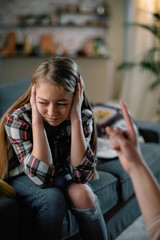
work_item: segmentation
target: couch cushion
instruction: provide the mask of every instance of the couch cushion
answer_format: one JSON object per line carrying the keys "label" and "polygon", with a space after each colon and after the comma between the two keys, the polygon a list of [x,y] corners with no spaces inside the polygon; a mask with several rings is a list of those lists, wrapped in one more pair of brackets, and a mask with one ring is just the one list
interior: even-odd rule
{"label": "couch cushion", "polygon": [[132,196],[134,192],[132,184],[128,174],[123,170],[123,168],[120,163],[118,159],[115,159],[117,160],[103,162],[103,163],[98,165],[97,169],[101,170],[102,171],[108,172],[112,174],[117,178],[118,178],[118,184],[117,189],[119,197],[119,199],[126,200],[127,200]]}
{"label": "couch cushion", "polygon": [[96,195],[97,193],[98,199],[99,199],[101,208],[103,213],[105,213],[110,209],[117,204],[118,200],[117,187],[117,178],[112,175],[112,174],[102,171],[98,171],[99,179],[93,180],[92,180],[89,182],[91,185]]}
{"label": "couch cushion", "polygon": [[0,222],[1,236],[3,235],[5,239],[12,239],[13,237],[16,239],[17,239],[18,233],[18,209],[17,204],[15,199],[13,199],[5,197],[0,197],[0,218],[1,218]]}
{"label": "couch cushion", "polygon": [[[112,174],[116,177],[117,177],[119,181],[118,188],[119,197],[123,200],[128,200],[134,193],[134,191],[132,183],[129,176],[123,169],[118,159],[117,159],[113,161],[106,161],[100,162],[102,163],[98,165],[97,169],[108,172]],[[148,165],[151,169],[154,175],[158,174],[160,167],[160,148],[159,144],[153,143],[144,143],[146,144],[141,144],[141,150],[144,158]]]}
{"label": "couch cushion", "polygon": [[7,83],[0,85],[0,116],[18,99],[28,88],[31,83],[31,78],[24,78],[26,79],[22,79]]}
{"label": "couch cushion", "polygon": [[145,140],[145,141],[150,142],[160,142],[160,122],[156,122],[144,121],[136,121],[136,126],[137,124],[138,128],[143,136]]}
{"label": "couch cushion", "polygon": [[154,174],[155,175],[157,175],[160,171],[160,145],[155,143],[146,143],[141,145],[141,150],[144,158],[151,170]]}

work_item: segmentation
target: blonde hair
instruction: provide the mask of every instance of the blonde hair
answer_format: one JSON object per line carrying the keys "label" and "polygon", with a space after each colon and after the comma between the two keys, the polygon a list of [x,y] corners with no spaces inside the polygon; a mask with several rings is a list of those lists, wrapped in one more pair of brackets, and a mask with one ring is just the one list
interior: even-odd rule
{"label": "blonde hair", "polygon": [[[31,89],[34,84],[39,84],[40,82],[47,81],[60,86],[67,91],[73,94],[75,93],[78,79],[80,76],[79,69],[76,63],[72,59],[64,57],[57,57],[51,58],[45,60],[41,63],[36,66],[33,72],[32,77],[32,82],[30,86],[24,94],[5,112],[1,119],[0,124],[0,155],[1,153],[0,162],[0,179],[4,179],[8,177],[8,171],[9,151],[10,145],[6,135],[5,129],[4,127],[6,116],[15,109],[17,109],[22,106],[26,104],[30,104]],[[95,123],[93,123],[93,128],[94,130],[92,134],[91,141],[91,147],[95,154],[96,152],[96,136]],[[84,100],[82,105],[82,109],[85,108],[89,108],[91,111],[91,108],[85,90],[84,93]],[[94,179],[98,175],[95,173]]]}

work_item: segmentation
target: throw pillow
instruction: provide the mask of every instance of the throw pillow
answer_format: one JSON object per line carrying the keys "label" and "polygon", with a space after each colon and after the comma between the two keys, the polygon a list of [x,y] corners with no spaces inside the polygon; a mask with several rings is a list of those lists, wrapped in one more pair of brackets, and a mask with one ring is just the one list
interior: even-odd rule
{"label": "throw pillow", "polygon": [[[110,102],[104,103],[106,102],[102,103],[91,103],[91,106],[94,114],[97,130],[97,138],[98,136],[97,143],[98,141],[97,148],[97,156],[103,158],[101,157],[108,158],[113,158],[117,157],[117,152],[111,148],[109,144],[109,140],[106,134],[106,127],[109,126],[113,128],[118,127],[123,130],[126,130],[126,124],[122,114],[121,108],[119,104],[118,103]],[[138,129],[132,116],[131,115],[132,122],[133,120],[133,125],[139,140],[143,141],[142,137],[139,134]]]}
{"label": "throw pillow", "polygon": [[1,179],[0,180],[0,196],[14,198],[16,194],[15,190],[7,183]]}

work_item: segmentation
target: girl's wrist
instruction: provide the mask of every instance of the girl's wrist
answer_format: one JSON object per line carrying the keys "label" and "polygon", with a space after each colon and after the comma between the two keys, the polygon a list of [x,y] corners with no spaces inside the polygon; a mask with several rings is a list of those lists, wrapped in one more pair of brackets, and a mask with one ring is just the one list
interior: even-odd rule
{"label": "girl's wrist", "polygon": [[81,114],[79,114],[78,112],[76,113],[75,114],[70,116],[71,122],[76,121],[82,120],[81,119]]}
{"label": "girl's wrist", "polygon": [[44,128],[44,124],[43,119],[39,119],[32,117],[32,126],[37,127]]}
{"label": "girl's wrist", "polygon": [[34,112],[32,108],[32,126],[33,124],[36,125],[38,124],[38,126],[44,126],[43,119],[43,118],[38,112]]}

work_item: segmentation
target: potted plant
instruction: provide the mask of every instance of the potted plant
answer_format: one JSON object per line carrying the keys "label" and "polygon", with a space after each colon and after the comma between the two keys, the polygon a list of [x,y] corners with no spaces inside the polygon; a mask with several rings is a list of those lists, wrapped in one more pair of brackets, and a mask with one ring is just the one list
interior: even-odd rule
{"label": "potted plant", "polygon": [[[151,84],[149,86],[149,90],[154,91],[160,84],[160,13],[156,12],[158,13],[153,13],[152,15],[154,19],[154,24],[150,25],[137,23],[129,24],[132,26],[137,26],[147,30],[148,31],[153,34],[153,35],[157,40],[158,44],[155,46],[146,51],[146,52],[140,61],[135,63],[136,62],[124,62],[117,67],[118,70],[129,69],[131,69],[135,67],[139,67],[144,70],[151,72],[151,73],[153,76],[153,80]],[[156,112],[159,116],[160,119],[160,98],[159,96],[158,104],[159,106]]]}

